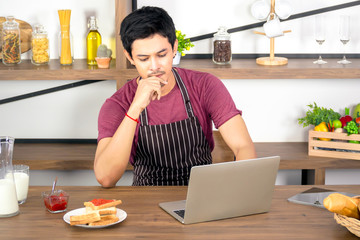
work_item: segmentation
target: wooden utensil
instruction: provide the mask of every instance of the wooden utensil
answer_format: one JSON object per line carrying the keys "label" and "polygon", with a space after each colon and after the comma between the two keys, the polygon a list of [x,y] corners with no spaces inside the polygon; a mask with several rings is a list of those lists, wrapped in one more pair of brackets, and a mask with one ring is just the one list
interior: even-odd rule
{"label": "wooden utensil", "polygon": [[[19,23],[20,31],[20,37],[21,53],[23,53],[28,51],[31,49],[31,45],[32,29],[31,25],[23,20],[15,19],[16,22]],[[0,31],[2,31],[3,25],[3,24],[6,20],[5,17],[0,17]],[[2,39],[0,39],[0,59],[2,59]]]}

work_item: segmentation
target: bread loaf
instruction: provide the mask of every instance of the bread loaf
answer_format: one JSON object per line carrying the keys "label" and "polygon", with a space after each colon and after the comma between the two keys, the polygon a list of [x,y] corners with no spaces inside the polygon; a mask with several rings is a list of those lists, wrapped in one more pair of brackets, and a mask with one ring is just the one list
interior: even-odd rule
{"label": "bread loaf", "polygon": [[337,213],[342,215],[359,219],[359,209],[360,199],[354,198],[338,193],[333,193],[324,199],[323,204],[325,208],[332,212]]}

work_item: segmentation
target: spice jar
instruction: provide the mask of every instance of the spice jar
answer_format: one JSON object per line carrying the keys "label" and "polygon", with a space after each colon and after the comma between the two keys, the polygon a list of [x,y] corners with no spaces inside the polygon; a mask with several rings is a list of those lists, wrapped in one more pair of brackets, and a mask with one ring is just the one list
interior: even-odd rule
{"label": "spice jar", "polygon": [[19,24],[14,20],[16,19],[12,16],[8,16],[3,24],[2,37],[2,62],[6,65],[8,65],[17,64],[21,62],[20,35],[20,31]]}
{"label": "spice jar", "polygon": [[221,26],[220,28],[219,26],[218,32],[214,34],[214,38],[213,45],[214,45],[213,52],[213,62],[217,64],[226,64],[230,63],[232,59],[231,46],[230,35],[227,31],[226,27]]}
{"label": "spice jar", "polygon": [[32,53],[31,62],[36,65],[48,64],[49,60],[49,41],[47,33],[42,25],[36,25],[33,32],[32,37],[31,43]]}

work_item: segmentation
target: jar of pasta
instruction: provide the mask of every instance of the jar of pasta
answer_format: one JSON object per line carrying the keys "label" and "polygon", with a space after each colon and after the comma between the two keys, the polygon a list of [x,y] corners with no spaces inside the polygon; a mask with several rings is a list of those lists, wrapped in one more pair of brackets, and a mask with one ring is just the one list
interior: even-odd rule
{"label": "jar of pasta", "polygon": [[2,35],[2,62],[6,65],[8,65],[17,64],[21,62],[20,35],[20,31],[19,24],[14,20],[16,19],[12,16],[8,16],[3,24]]}
{"label": "jar of pasta", "polygon": [[41,25],[36,25],[33,32],[32,37],[31,45],[32,51],[31,62],[36,65],[48,64],[50,58],[49,55],[49,42],[48,35],[43,26]]}

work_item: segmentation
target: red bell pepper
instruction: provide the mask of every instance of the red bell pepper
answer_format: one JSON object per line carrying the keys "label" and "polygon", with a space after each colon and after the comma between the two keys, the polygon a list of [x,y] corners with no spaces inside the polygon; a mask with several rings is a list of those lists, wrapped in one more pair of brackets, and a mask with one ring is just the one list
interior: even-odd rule
{"label": "red bell pepper", "polygon": [[341,122],[342,123],[342,127],[345,127],[348,122],[352,121],[352,118],[349,114],[349,108],[345,108],[345,116],[344,116],[339,119]]}

